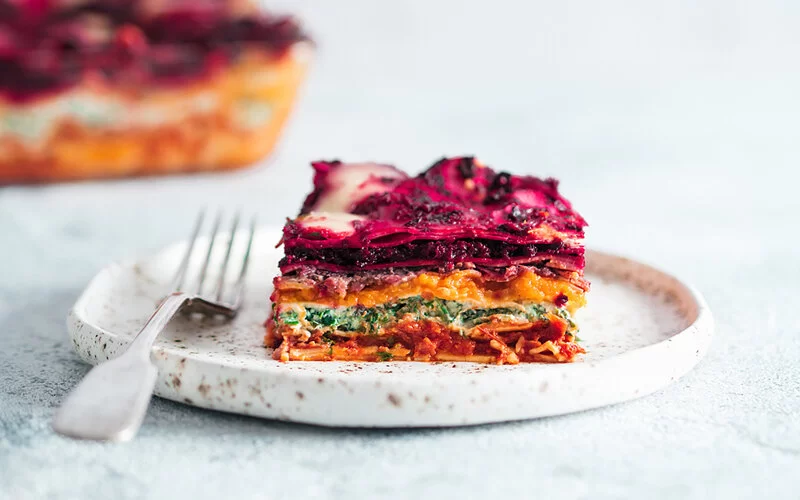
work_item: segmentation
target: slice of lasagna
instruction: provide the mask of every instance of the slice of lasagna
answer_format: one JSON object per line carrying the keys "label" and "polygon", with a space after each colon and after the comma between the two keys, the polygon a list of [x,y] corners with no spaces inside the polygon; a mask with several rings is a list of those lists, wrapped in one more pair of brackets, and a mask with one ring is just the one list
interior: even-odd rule
{"label": "slice of lasagna", "polygon": [[266,342],[278,360],[467,361],[486,363],[569,362],[582,352],[572,316],[584,303],[589,284],[583,278],[584,263],[583,232],[586,222],[557,191],[557,180],[497,173],[472,157],[444,158],[414,178],[388,165],[315,162],[314,190],[306,199],[299,216],[285,225],[283,237],[285,256],[280,262],[281,276],[275,277],[271,316],[267,323]]}

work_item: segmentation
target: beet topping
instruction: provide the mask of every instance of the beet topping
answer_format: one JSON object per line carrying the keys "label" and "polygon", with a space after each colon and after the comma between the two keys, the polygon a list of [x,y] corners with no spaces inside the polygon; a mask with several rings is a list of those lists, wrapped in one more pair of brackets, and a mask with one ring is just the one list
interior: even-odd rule
{"label": "beet topping", "polygon": [[84,2],[22,1],[0,0],[0,93],[7,98],[21,101],[67,88],[78,83],[85,76],[90,74],[111,82],[131,85],[154,84],[162,85],[179,84],[210,74],[222,66],[235,62],[245,46],[259,46],[279,57],[295,43],[306,38],[292,18],[257,14],[234,18],[227,10],[227,2],[169,2],[158,12],[146,12],[148,2],[124,0],[99,0]]}
{"label": "beet topping", "polygon": [[[366,240],[371,239],[367,233],[385,225],[413,227],[468,226],[477,230],[487,228],[514,233],[524,233],[545,223],[555,229],[576,233],[580,233],[587,223],[558,192],[557,181],[552,179],[542,180],[535,177],[511,175],[505,172],[497,173],[470,157],[440,160],[427,170],[413,178],[395,176],[385,183],[385,188],[361,198],[348,200],[348,207],[339,207],[342,211],[365,216],[374,223],[365,225],[362,230]],[[338,187],[329,183],[327,179],[335,176],[338,170],[348,168],[347,164],[337,162],[315,162],[315,190],[305,201],[301,214],[315,210],[315,200]]]}
{"label": "beet topping", "polygon": [[352,269],[425,266],[438,263],[453,265],[458,262],[471,262],[494,266],[549,261],[559,257],[563,263],[560,267],[572,270],[582,267],[583,248],[578,247],[564,248],[557,244],[529,245],[517,245],[488,240],[424,241],[418,240],[407,244],[389,247],[369,247],[344,249],[336,248],[324,248],[294,247],[286,249],[286,256],[279,262],[282,268],[311,261],[331,264],[341,268]]}
{"label": "beet topping", "polygon": [[458,262],[470,262],[482,265],[501,266],[547,261],[556,269],[583,270],[583,249],[580,243],[586,222],[559,193],[557,181],[494,171],[471,157],[442,158],[422,173],[412,179],[390,166],[373,164],[346,164],[339,162],[315,162],[315,189],[306,199],[301,213],[320,212],[335,212],[355,214],[351,223],[328,229],[304,221],[303,217],[288,223],[284,229],[286,256],[280,265],[285,272],[306,264],[333,270],[376,269],[382,267],[445,265],[451,267]]}

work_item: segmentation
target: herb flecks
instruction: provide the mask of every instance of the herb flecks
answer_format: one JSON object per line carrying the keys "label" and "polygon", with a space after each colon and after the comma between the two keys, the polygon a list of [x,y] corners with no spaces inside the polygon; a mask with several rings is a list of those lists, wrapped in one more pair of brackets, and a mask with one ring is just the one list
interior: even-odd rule
{"label": "herb flecks", "polygon": [[279,315],[279,321],[284,324],[292,326],[299,324],[299,320],[298,315],[296,311],[285,311]]}

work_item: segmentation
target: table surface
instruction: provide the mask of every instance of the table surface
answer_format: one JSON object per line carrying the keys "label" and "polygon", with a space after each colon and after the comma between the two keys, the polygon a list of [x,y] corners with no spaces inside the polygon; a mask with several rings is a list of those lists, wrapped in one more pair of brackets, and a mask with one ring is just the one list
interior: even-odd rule
{"label": "table surface", "polygon": [[[231,174],[1,189],[0,201],[0,498],[365,498],[525,496],[542,489],[552,498],[733,498],[750,497],[795,498],[800,484],[800,291],[798,199],[800,38],[794,27],[800,8],[796,2],[677,2],[598,5],[590,2],[483,2],[365,1],[323,2],[310,0],[276,2],[302,15],[320,43],[317,61],[277,155],[260,167]],[[59,401],[88,369],[69,348],[64,317],[87,281],[107,262],[148,252],[181,237],[200,206],[240,207],[259,212],[263,224],[277,224],[296,211],[310,184],[309,160],[323,158],[393,162],[415,172],[444,155],[474,154],[498,169],[560,177],[563,191],[591,222],[587,244],[644,259],[695,284],[705,295],[717,320],[717,332],[709,355],[694,371],[661,392],[626,404],[561,417],[470,428],[411,430],[336,430],[268,421],[205,411],[155,398],[137,440],[124,445],[77,442],[54,435],[48,424]]]}

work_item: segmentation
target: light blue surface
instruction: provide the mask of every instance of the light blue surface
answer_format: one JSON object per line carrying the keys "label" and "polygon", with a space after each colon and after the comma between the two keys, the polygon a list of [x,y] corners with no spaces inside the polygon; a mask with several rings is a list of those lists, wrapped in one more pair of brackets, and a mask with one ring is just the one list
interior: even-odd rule
{"label": "light blue surface", "polygon": [[[280,1],[302,15],[321,44],[318,60],[279,153],[267,167],[229,175],[1,189],[0,198],[0,498],[475,498],[523,496],[542,490],[551,498],[796,498],[800,487],[800,273],[798,246],[800,127],[798,5],[790,2],[671,2],[649,3],[513,2],[386,2]],[[719,326],[710,354],[691,374],[658,394],[623,405],[558,418],[464,429],[401,431],[330,430],[236,417],[155,399],[138,438],[125,446],[78,442],[54,436],[48,424],[56,405],[87,369],[70,350],[64,324],[65,314],[93,273],[112,260],[146,252],[181,237],[197,208],[205,204],[258,209],[264,223],[278,224],[297,209],[310,184],[310,158],[392,161],[416,172],[444,154],[476,154],[496,168],[560,177],[563,191],[590,221],[589,244],[630,254],[678,274],[704,292]]]}

